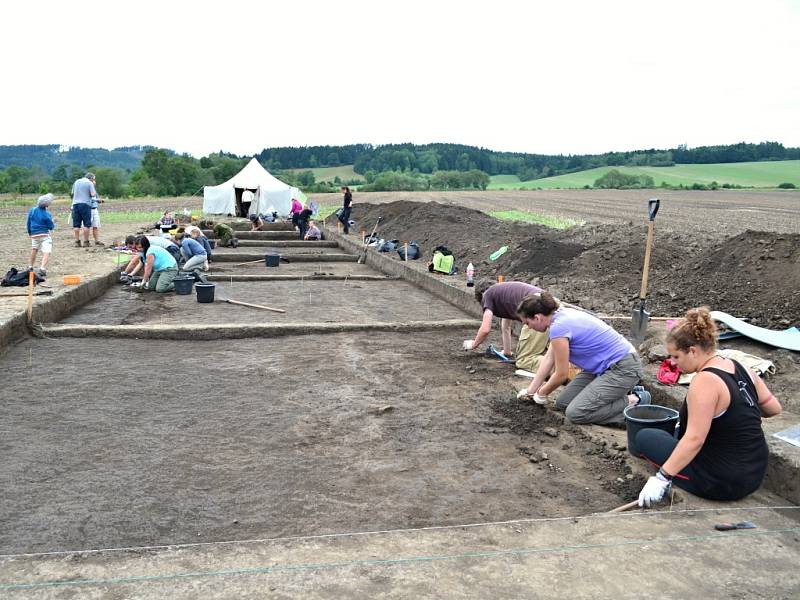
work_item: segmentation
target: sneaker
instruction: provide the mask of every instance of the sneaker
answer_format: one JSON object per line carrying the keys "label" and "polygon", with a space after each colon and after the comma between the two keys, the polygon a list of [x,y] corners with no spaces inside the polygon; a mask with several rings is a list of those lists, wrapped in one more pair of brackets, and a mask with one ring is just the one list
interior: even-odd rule
{"label": "sneaker", "polygon": [[89,241],[84,241],[83,243],[83,247],[90,247],[90,245],[91,245]]}
{"label": "sneaker", "polygon": [[44,268],[39,268],[38,271],[38,275],[42,277],[46,277],[47,273],[47,270]]}
{"label": "sneaker", "polygon": [[80,248],[81,246],[82,245],[80,240],[76,240],[74,243],[75,247],[76,247]]}
{"label": "sneaker", "polygon": [[103,242],[95,240],[94,243],[95,246],[105,246],[105,244]]}

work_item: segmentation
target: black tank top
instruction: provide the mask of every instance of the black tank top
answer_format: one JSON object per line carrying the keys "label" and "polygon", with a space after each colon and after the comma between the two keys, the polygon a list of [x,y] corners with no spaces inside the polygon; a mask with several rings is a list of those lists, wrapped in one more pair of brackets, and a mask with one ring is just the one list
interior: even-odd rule
{"label": "black tank top", "polygon": [[[691,464],[701,477],[695,482],[708,498],[720,500],[735,500],[750,494],[759,487],[765,475],[768,458],[768,449],[761,426],[761,414],[756,390],[747,370],[736,361],[732,361],[736,370],[732,374],[718,368],[710,367],[702,370],[714,373],[723,380],[730,394],[730,405],[722,415],[713,419],[704,444]],[[684,435],[688,421],[688,407],[685,401],[681,408],[679,438]]]}

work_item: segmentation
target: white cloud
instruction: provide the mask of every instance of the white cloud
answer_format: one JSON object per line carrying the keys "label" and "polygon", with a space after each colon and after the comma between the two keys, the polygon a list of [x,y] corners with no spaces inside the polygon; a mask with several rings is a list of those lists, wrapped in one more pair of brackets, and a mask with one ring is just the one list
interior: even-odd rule
{"label": "white cloud", "polygon": [[29,2],[4,5],[5,29],[0,45],[4,58],[4,90],[0,97],[0,144],[53,143],[87,146],[155,144],[199,155],[222,149],[246,155],[268,146],[442,141],[477,145],[499,150],[572,153],[769,140],[800,147],[800,91],[795,74],[800,54],[798,1],[726,2],[537,2],[412,0],[399,4],[348,1],[330,2],[255,3],[233,0],[224,3],[146,2]]}

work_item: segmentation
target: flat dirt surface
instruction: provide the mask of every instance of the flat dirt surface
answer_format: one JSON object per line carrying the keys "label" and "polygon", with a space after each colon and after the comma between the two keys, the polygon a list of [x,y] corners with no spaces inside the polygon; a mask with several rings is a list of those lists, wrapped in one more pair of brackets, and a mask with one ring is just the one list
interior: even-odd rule
{"label": "flat dirt surface", "polygon": [[[558,416],[514,398],[509,367],[484,357],[446,349],[473,331],[443,333],[330,335],[214,342],[117,341],[92,339],[24,340],[0,358],[1,371],[18,374],[6,382],[0,416],[3,460],[0,467],[0,553],[163,544],[438,525],[539,516],[571,515],[607,510],[631,499],[642,483],[628,478],[622,452],[593,444],[580,431],[561,427]],[[31,394],[29,382],[45,373],[46,377]]]}
{"label": "flat dirt surface", "polygon": [[[197,342],[91,339],[25,339],[0,355],[0,372],[7,373],[0,416],[0,552],[27,552],[178,543],[443,525],[606,511],[636,497],[644,481],[626,465],[624,445],[598,444],[581,428],[563,425],[559,416],[513,397],[528,381],[513,376],[511,367],[458,348],[474,331],[406,334],[369,333]],[[450,279],[463,286],[463,267],[471,259],[481,276],[534,280],[564,299],[598,311],[628,314],[639,291],[646,225],[646,191],[587,193],[579,191],[356,195],[353,217],[369,226],[382,215],[381,236],[420,241],[427,259],[433,246],[444,244],[454,251],[461,274]],[[799,323],[800,299],[797,195],[773,193],[666,193],[657,221],[648,306],[655,315],[677,316],[687,307],[704,304],[776,329]],[[308,304],[309,321],[344,318],[350,306],[354,320],[452,314],[453,309],[430,296],[385,282],[387,292],[363,300],[373,283],[320,282],[319,305]],[[136,296],[118,289],[67,321],[185,322],[198,313],[194,297]],[[58,291],[63,273],[103,273],[114,260],[111,252],[69,248],[70,232],[58,229],[49,283]],[[10,265],[27,265],[28,244],[24,229],[24,209],[2,209],[0,252]],[[477,210],[519,210],[583,218],[588,225],[565,231],[495,221]],[[761,348],[780,368],[773,382],[777,394],[795,395],[800,376],[796,354]],[[224,266],[220,274],[310,274],[317,270],[366,272],[355,265],[308,265],[275,269]],[[216,303],[208,308],[212,321],[232,315],[273,321],[274,315]],[[235,282],[236,298],[277,305],[259,286]],[[105,210],[152,210],[152,200],[105,204]],[[105,228],[103,239],[135,232],[137,223]],[[305,301],[297,291],[313,283],[296,281],[291,289],[297,305]],[[510,250],[495,263],[486,258],[503,244]],[[178,198],[157,204],[164,207],[197,206]],[[330,195],[322,203],[339,204],[340,196]],[[5,307],[25,306],[22,299]]]}
{"label": "flat dirt surface", "polygon": [[[203,324],[222,323],[275,323],[305,321],[338,323],[345,322],[433,321],[466,318],[463,313],[448,303],[431,296],[411,284],[401,281],[295,281],[283,281],[216,283],[214,303],[198,303],[195,295],[151,294],[132,291],[126,286],[117,286],[98,299],[79,309],[61,322],[97,325],[162,324],[196,324],[201,328]],[[286,310],[284,314],[226,303],[225,298]]]}

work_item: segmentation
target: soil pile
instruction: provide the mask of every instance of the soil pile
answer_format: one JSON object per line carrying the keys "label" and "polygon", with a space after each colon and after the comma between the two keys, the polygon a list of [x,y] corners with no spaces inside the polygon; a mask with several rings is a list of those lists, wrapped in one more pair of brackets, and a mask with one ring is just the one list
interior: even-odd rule
{"label": "soil pile", "polygon": [[[378,231],[379,237],[419,242],[424,261],[428,261],[435,246],[445,245],[455,254],[457,266],[462,272],[468,262],[473,262],[479,275],[530,281],[548,289],[563,299],[589,309],[606,313],[627,314],[636,302],[640,291],[647,223],[591,224],[566,230],[556,230],[537,225],[501,221],[479,211],[449,204],[397,201],[378,205],[360,204],[355,214],[361,228],[371,230],[378,216],[384,217]],[[800,323],[800,235],[750,231],[730,237],[699,230],[671,231],[657,223],[651,259],[648,289],[648,307],[654,315],[679,316],[688,308],[703,305],[730,313],[764,327],[783,328]],[[508,246],[508,252],[496,261],[489,261],[488,256],[502,246]]]}

